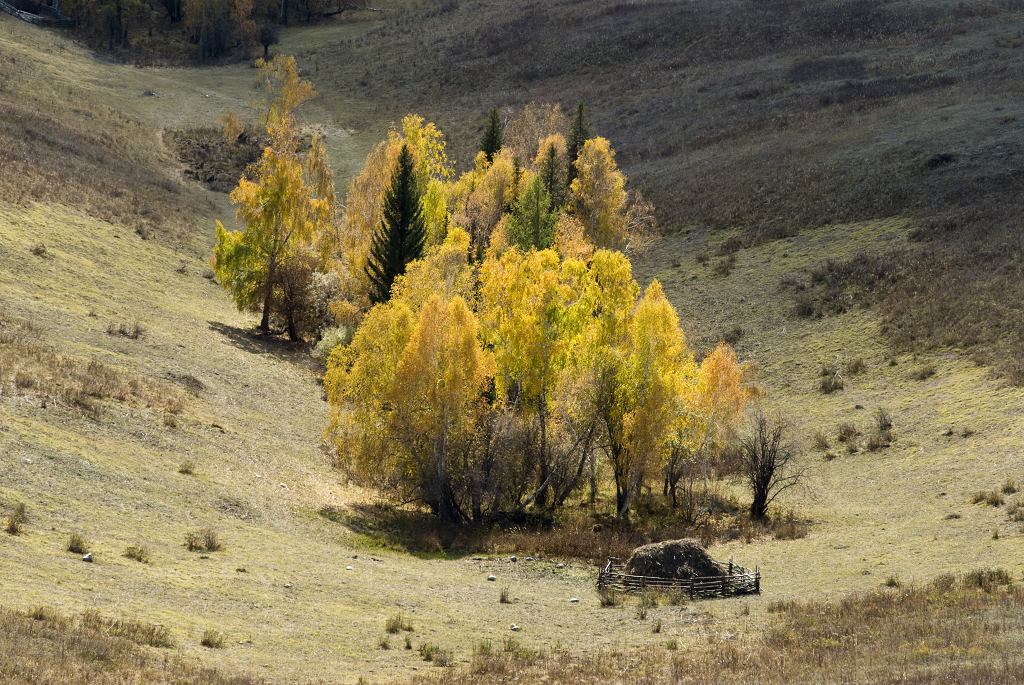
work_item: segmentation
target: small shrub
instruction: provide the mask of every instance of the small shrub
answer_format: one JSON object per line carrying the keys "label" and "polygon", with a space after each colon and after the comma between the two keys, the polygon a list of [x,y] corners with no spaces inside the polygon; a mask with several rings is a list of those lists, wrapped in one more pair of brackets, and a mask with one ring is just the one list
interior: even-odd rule
{"label": "small shrub", "polygon": [[868,439],[866,446],[869,451],[877,451],[890,446],[892,441],[891,431],[886,430],[874,432]]}
{"label": "small shrub", "polygon": [[878,407],[874,414],[876,428],[879,432],[888,431],[893,428],[893,423],[891,414],[886,408]]}
{"label": "small shrub", "polygon": [[89,550],[89,544],[81,534],[77,532],[74,532],[70,535],[66,551],[77,554],[86,554]]}
{"label": "small shrub", "polygon": [[1004,585],[1008,585],[1013,582],[1012,577],[1005,569],[980,569],[967,573],[964,577],[964,585],[968,587],[976,587],[989,592],[997,586]]}
{"label": "small shrub", "polygon": [[619,592],[609,588],[601,588],[598,592],[601,607],[612,607],[619,606],[622,600]]}
{"label": "small shrub", "polygon": [[40,242],[32,246],[30,250],[32,254],[38,257],[45,258],[48,256],[48,250],[44,243]]}
{"label": "small shrub", "polygon": [[211,529],[208,528],[197,531],[191,531],[186,534],[185,541],[185,547],[190,551],[197,552],[201,551],[212,552],[219,551],[223,546],[218,537],[217,533]]}
{"label": "small shrub", "polygon": [[179,465],[178,472],[179,474],[188,475],[194,475],[195,471],[195,466],[194,462],[190,461],[184,461]]}
{"label": "small shrub", "polygon": [[865,361],[861,358],[857,358],[848,361],[845,366],[845,370],[848,375],[858,375],[864,373],[867,367]]}
{"label": "small shrub", "polygon": [[1004,483],[1001,488],[1001,493],[1005,495],[1012,495],[1018,492],[1018,486],[1016,482],[1011,479],[1007,479]]}
{"label": "small shrub", "polygon": [[642,604],[637,607],[636,614],[636,618],[641,621],[646,620],[647,616],[647,612],[648,608]]}
{"label": "small shrub", "polygon": [[639,598],[639,605],[645,608],[655,608],[658,604],[657,597],[654,593],[648,592],[643,592]]}
{"label": "small shrub", "polygon": [[207,629],[204,633],[201,639],[200,644],[205,647],[215,649],[223,648],[225,643],[225,637],[223,633],[212,629]]}
{"label": "small shrub", "polygon": [[990,491],[979,491],[974,493],[971,498],[971,502],[974,504],[985,504],[989,506],[996,507],[1003,505],[1005,500],[1000,492],[996,490],[992,490]]}
{"label": "small shrub", "polygon": [[112,322],[108,324],[107,331],[108,335],[114,335],[124,337],[135,340],[141,338],[145,334],[145,330],[141,323],[137,321],[129,323],[118,323]]}
{"label": "small shrub", "polygon": [[382,650],[390,650],[391,648],[390,638],[386,635],[383,636],[378,639],[378,647]]}
{"label": "small shrub", "polygon": [[23,531],[24,526],[28,519],[27,514],[27,506],[23,503],[17,503],[11,510],[7,517],[5,527],[5,531],[11,535],[20,535]]}
{"label": "small shrub", "polygon": [[815,433],[813,437],[813,442],[815,449],[822,451],[827,451],[830,447],[830,445],[827,436],[820,430]]}
{"label": "small shrub", "polygon": [[911,377],[916,380],[923,381],[935,376],[937,372],[937,367],[933,364],[928,364],[917,368],[911,373]]}
{"label": "small shrub", "polygon": [[125,550],[123,556],[138,562],[146,564],[150,563],[150,555],[149,551],[145,546],[139,545],[129,545]]}
{"label": "small shrub", "polygon": [[17,389],[22,390],[27,390],[36,388],[38,386],[38,382],[35,376],[30,373],[19,369],[14,376],[14,384]]}
{"label": "small shrub", "polygon": [[818,312],[813,298],[808,292],[799,292],[794,299],[794,312],[798,317],[805,318],[812,318],[816,316]]}
{"label": "small shrub", "polygon": [[819,390],[826,395],[844,389],[844,381],[837,366],[832,364],[824,364],[819,373],[820,380],[819,385]]}
{"label": "small shrub", "polygon": [[499,603],[504,604],[510,604],[511,602],[509,594],[509,587],[503,587],[500,593]]}
{"label": "small shrub", "polygon": [[410,650],[413,648],[412,639],[410,635],[406,635],[404,644],[406,650]]}
{"label": "small shrub", "polygon": [[891,575],[886,578],[884,585],[886,587],[893,588],[897,588],[901,587],[901,583],[897,576]]}
{"label": "small shrub", "polygon": [[837,441],[841,443],[849,443],[855,441],[861,434],[854,424],[847,422],[840,424],[837,430]]}
{"label": "small shrub", "polygon": [[729,255],[718,260],[714,263],[713,270],[714,274],[724,277],[730,275],[735,266],[736,262],[736,258],[735,254],[729,254]]}
{"label": "small shrub", "polygon": [[675,638],[666,641],[666,649],[670,651],[674,651],[678,650],[678,640]]}
{"label": "small shrub", "polygon": [[421,657],[424,661],[431,662],[433,663],[442,650],[438,646],[431,643],[422,643],[418,650]]}
{"label": "small shrub", "polygon": [[659,619],[653,623],[652,628],[652,633],[656,634],[660,634],[662,630],[662,621]]}
{"label": "small shrub", "polygon": [[388,634],[396,634],[402,631],[409,632],[413,632],[413,626],[401,612],[390,617],[386,621],[385,629]]}

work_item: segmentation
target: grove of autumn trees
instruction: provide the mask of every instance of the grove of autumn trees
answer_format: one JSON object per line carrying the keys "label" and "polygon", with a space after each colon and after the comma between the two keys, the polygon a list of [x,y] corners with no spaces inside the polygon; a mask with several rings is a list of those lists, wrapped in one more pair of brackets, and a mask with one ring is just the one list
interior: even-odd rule
{"label": "grove of autumn trees", "polygon": [[241,308],[260,312],[262,331],[285,329],[291,337],[331,340],[324,385],[333,412],[329,430],[342,469],[401,502],[419,502],[447,523],[494,520],[531,512],[549,516],[572,500],[614,490],[615,515],[627,518],[647,493],[660,493],[686,516],[695,515],[700,481],[707,482],[755,390],[749,370],[724,343],[698,361],[689,347],[678,315],[656,279],[643,289],[633,277],[630,256],[654,240],[653,210],[638,194],[628,192],[609,140],[590,135],[582,106],[571,124],[558,107],[530,105],[504,124],[493,112],[473,166],[457,176],[438,126],[411,114],[369,153],[362,171],[351,181],[343,210],[336,202],[321,140],[315,136],[308,151],[300,151],[296,109],[314,93],[297,75],[293,58],[279,57],[260,66],[270,93],[263,118],[271,144],[231,195],[244,230],[228,231],[219,223],[214,272]]}

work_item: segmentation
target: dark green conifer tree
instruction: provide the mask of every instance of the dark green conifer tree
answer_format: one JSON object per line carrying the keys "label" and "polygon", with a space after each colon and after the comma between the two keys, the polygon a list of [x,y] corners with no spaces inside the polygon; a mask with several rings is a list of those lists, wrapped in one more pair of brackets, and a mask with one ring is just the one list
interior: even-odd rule
{"label": "dark green conifer tree", "polygon": [[366,269],[371,285],[370,297],[373,303],[386,302],[390,297],[392,284],[397,276],[404,274],[407,264],[422,256],[426,239],[426,230],[421,211],[421,198],[422,192],[417,183],[412,155],[407,145],[403,145],[387,192],[384,199],[382,223],[373,237]]}
{"label": "dark green conifer tree", "polygon": [[576,177],[576,171],[575,162],[586,140],[592,137],[586,115],[584,104],[581,101],[578,105],[576,113],[567,143],[567,157],[566,162],[567,166],[566,181],[567,187]]}
{"label": "dark green conifer tree", "polygon": [[489,114],[487,125],[480,146],[481,151],[485,153],[488,162],[492,161],[494,156],[501,148],[503,143],[502,136],[502,129],[500,115],[497,109],[492,109]]}
{"label": "dark green conifer tree", "polygon": [[550,198],[552,208],[558,209],[564,204],[566,185],[566,171],[564,162],[559,153],[557,145],[553,143],[547,146],[543,153],[539,168],[538,173]]}

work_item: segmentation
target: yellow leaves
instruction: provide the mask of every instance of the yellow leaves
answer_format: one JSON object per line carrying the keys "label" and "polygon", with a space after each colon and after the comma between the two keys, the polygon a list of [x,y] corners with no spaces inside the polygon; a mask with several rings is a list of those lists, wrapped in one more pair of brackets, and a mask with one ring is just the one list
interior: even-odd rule
{"label": "yellow leaves", "polygon": [[272,141],[272,145],[280,151],[294,152],[298,146],[295,112],[302,104],[315,96],[315,90],[310,82],[302,79],[299,75],[295,57],[286,55],[277,55],[269,62],[259,58],[256,63],[266,94],[262,110],[262,120]]}
{"label": "yellow leaves", "polygon": [[396,278],[392,288],[392,298],[401,300],[414,311],[419,311],[432,295],[439,294],[446,298],[460,297],[468,301],[473,300],[474,274],[468,263],[469,237],[465,231],[457,228],[450,231],[443,243],[429,248],[423,258],[409,263],[404,274]]}
{"label": "yellow leaves", "polygon": [[409,437],[418,436],[429,440],[442,449],[473,430],[476,406],[480,401],[490,369],[489,359],[478,339],[476,318],[462,299],[458,297],[447,301],[435,294],[423,306],[415,328],[398,361],[395,379],[388,396],[394,405],[398,429]]}
{"label": "yellow leaves", "polygon": [[586,141],[575,163],[577,174],[571,185],[573,207],[583,225],[590,240],[600,248],[619,249],[624,245],[626,237],[626,220],[625,209],[627,197],[625,189],[625,177],[618,169],[614,159],[614,153],[608,140],[600,137]]}

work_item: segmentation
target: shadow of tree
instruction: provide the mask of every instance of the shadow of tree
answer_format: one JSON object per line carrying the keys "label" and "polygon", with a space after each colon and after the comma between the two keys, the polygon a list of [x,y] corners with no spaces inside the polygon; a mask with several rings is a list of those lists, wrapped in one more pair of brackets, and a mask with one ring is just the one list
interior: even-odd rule
{"label": "shadow of tree", "polygon": [[222,322],[214,321],[206,321],[210,329],[219,333],[235,347],[250,354],[265,355],[275,359],[296,364],[315,372],[320,373],[322,369],[316,360],[307,354],[308,346],[305,342],[292,342],[284,338],[272,334],[264,335],[253,329],[245,329],[228,325]]}

